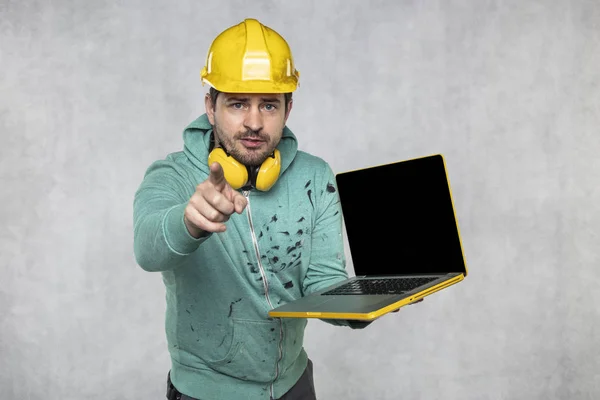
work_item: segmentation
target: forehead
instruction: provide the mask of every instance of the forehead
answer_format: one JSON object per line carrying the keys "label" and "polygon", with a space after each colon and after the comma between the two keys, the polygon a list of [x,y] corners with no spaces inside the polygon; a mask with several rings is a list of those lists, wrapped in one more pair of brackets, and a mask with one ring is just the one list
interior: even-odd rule
{"label": "forehead", "polygon": [[284,94],[262,93],[222,93],[222,97],[223,101],[233,100],[242,101],[278,101],[276,100],[283,102],[284,98]]}

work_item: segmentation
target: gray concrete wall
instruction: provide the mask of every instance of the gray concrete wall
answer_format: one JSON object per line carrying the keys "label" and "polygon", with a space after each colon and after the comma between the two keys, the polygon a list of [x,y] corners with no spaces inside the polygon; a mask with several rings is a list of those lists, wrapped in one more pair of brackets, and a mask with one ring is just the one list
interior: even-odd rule
{"label": "gray concrete wall", "polygon": [[[596,1],[473,0],[369,1],[99,1],[1,1],[0,7],[0,399],[162,399],[169,362],[164,336],[164,290],[160,275],[145,272],[135,265],[132,247],[132,198],[146,167],[154,160],[181,148],[181,130],[204,109],[199,73],[213,36],[246,17],[255,17],[287,37],[302,77],[289,125],[299,137],[301,148],[328,159],[335,172],[439,152],[446,156],[470,273],[465,282],[382,319],[359,332],[310,321],[305,345],[315,364],[315,380],[320,399],[600,399],[600,188],[600,3]],[[374,188],[374,213],[393,209],[393,197],[388,189]]]}

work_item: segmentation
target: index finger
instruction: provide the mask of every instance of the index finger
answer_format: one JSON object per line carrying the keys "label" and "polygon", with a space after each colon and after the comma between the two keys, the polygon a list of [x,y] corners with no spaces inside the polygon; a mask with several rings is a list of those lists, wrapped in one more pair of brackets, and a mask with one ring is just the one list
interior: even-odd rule
{"label": "index finger", "polygon": [[223,169],[221,165],[217,162],[213,162],[210,166],[209,180],[215,187],[219,191],[223,190],[227,182],[225,178]]}

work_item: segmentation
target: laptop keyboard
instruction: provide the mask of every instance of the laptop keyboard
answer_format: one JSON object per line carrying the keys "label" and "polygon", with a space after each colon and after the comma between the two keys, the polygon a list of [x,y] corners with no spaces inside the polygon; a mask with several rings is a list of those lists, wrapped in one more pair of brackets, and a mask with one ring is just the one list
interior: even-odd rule
{"label": "laptop keyboard", "polygon": [[418,286],[425,284],[437,279],[437,277],[426,278],[396,278],[374,279],[361,279],[352,281],[331,290],[323,293],[323,295],[351,295],[364,294],[368,295],[377,294],[400,294],[412,290]]}

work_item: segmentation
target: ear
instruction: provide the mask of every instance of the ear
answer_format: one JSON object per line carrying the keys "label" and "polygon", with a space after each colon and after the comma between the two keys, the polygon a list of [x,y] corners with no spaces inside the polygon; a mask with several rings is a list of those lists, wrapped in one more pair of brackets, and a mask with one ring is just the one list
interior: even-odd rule
{"label": "ear", "polygon": [[210,95],[207,93],[205,96],[205,107],[207,116],[211,125],[214,125],[214,105],[212,102]]}
{"label": "ear", "polygon": [[284,123],[286,123],[292,109],[293,103],[293,99],[289,101],[286,114],[284,119]]}

